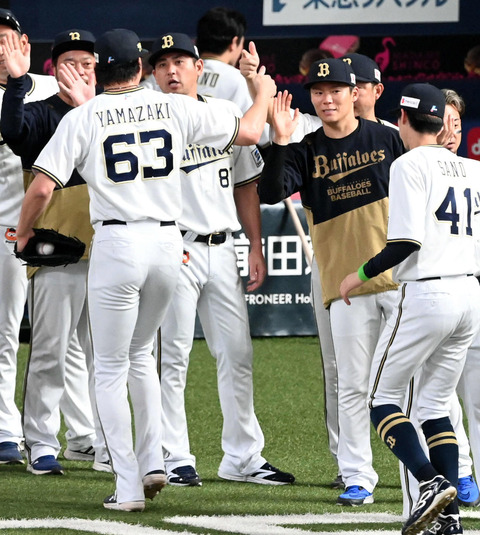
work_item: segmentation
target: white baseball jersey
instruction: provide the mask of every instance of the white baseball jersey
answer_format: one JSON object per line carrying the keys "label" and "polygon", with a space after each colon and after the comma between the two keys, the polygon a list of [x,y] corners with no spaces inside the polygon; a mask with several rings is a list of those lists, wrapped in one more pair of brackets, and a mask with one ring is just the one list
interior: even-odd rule
{"label": "white baseball jersey", "polygon": [[[256,146],[241,147],[235,146],[225,151],[218,150],[207,146],[190,144],[186,149],[181,168],[183,211],[178,223],[180,229],[193,231],[198,234],[204,235],[219,231],[233,232],[240,229],[232,189],[236,186],[248,183],[259,178],[263,165],[263,160]],[[218,109],[221,105],[235,114],[241,117],[241,111],[234,103],[221,99],[213,99]],[[210,104],[212,99],[205,99]]]}
{"label": "white baseball jersey", "polygon": [[[306,135],[319,129],[323,124],[321,120],[318,116],[309,114],[299,113],[299,121],[295,130],[290,138],[290,143],[300,142]],[[293,109],[292,114],[293,116]]]}
{"label": "white baseball jersey", "polygon": [[436,146],[422,146],[414,149],[403,155],[392,164],[390,171],[390,208],[387,241],[408,240],[418,244],[422,247],[394,268],[394,277],[399,281],[412,281],[432,277],[472,274],[476,271],[475,254],[475,240],[478,229],[473,229],[475,220],[473,216],[474,206],[479,197],[480,183],[478,176],[479,167],[478,163],[457,156],[447,149]]}
{"label": "white baseball jersey", "polygon": [[[181,214],[181,190],[178,170],[188,142],[202,142],[222,150],[229,150],[236,137],[239,126],[239,118],[232,113],[227,113],[224,106],[219,109],[214,103],[210,105],[182,95],[165,94],[140,87],[119,92],[107,91],[68,113],[61,121],[56,132],[32,168],[45,173],[61,186],[66,183],[75,167],[88,184],[91,201],[90,210],[92,225],[98,221],[117,219],[124,221],[132,221],[149,219],[166,221],[177,220]],[[152,150],[159,165],[143,167],[142,163],[151,161]],[[129,129],[128,124],[134,121],[136,126]]]}
{"label": "white baseball jersey", "polygon": [[[24,195],[24,186],[21,159],[13,153],[0,135],[0,226],[15,227],[19,219],[21,206]],[[56,79],[52,76],[48,76],[28,74],[32,81],[32,87],[25,97],[24,101],[29,102],[41,100],[45,99],[58,92],[59,88]],[[0,85],[0,111],[5,90],[5,85]]]}
{"label": "white baseball jersey", "polygon": [[[237,68],[220,60],[206,58],[204,61],[204,70],[198,81],[197,90],[200,95],[224,99],[234,102],[244,114],[251,106],[253,102],[251,98],[246,80]],[[258,145],[263,146],[269,143],[269,127],[267,124]]]}

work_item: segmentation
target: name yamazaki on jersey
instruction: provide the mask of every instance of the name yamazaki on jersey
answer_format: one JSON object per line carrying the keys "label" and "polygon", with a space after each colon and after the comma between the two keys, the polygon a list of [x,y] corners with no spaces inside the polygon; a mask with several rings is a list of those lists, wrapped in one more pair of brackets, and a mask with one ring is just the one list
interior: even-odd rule
{"label": "name yamazaki on jersey", "polygon": [[155,120],[170,119],[171,117],[168,103],[156,103],[152,105],[148,104],[133,107],[117,108],[96,111],[95,115],[100,122],[101,127],[118,124],[136,123],[146,121]]}

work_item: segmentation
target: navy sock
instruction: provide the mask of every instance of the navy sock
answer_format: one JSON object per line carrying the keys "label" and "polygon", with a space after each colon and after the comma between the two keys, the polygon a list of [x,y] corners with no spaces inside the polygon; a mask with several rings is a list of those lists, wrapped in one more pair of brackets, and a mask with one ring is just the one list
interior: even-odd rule
{"label": "navy sock", "polygon": [[[448,417],[432,420],[428,420],[421,425],[426,438],[431,462],[435,469],[447,479],[456,487],[458,482],[458,443],[451,423]],[[445,514],[459,514],[458,501],[454,500],[445,510]]]}
{"label": "navy sock", "polygon": [[382,405],[371,409],[371,420],[379,436],[397,457],[401,461],[402,461],[411,473],[419,480],[418,473],[422,475],[422,479],[430,479],[437,475],[436,471],[425,454],[420,444],[416,430],[410,421],[397,405]]}

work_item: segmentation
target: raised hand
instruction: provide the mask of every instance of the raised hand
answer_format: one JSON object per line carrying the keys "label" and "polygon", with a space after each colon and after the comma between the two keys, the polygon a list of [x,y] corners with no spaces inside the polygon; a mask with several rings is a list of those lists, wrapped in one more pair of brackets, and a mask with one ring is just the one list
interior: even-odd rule
{"label": "raised hand", "polygon": [[69,97],[73,103],[74,106],[78,106],[89,100],[95,96],[95,85],[96,83],[94,70],[87,73],[88,78],[87,82],[79,74],[71,64],[61,64],[58,69],[58,83],[61,91]]}
{"label": "raised hand", "polygon": [[256,93],[260,93],[267,94],[271,97],[274,97],[277,89],[274,80],[270,76],[265,74],[266,69],[263,65],[256,76],[252,80]]}
{"label": "raised hand", "polygon": [[271,110],[271,121],[274,131],[273,141],[278,144],[285,145],[289,143],[290,138],[298,124],[299,118],[299,112],[298,108],[294,110],[293,115],[291,109],[292,95],[286,90],[278,93],[274,100],[273,106]]}
{"label": "raised hand", "polygon": [[18,78],[28,73],[31,61],[30,60],[31,45],[27,42],[23,44],[20,40],[17,35],[12,32],[5,35],[0,41],[0,59],[4,61],[4,64],[9,76],[13,78]]}
{"label": "raised hand", "polygon": [[257,74],[260,63],[260,59],[256,49],[255,43],[251,40],[249,43],[249,49],[248,51],[244,49],[242,52],[239,64],[241,74],[247,79],[253,79]]}

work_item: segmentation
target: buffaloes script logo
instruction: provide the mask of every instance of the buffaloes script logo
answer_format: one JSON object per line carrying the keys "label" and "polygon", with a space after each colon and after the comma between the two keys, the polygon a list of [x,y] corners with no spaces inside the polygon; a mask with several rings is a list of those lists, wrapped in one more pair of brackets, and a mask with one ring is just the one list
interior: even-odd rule
{"label": "buffaloes script logo", "polygon": [[75,40],[80,40],[80,33],[78,32],[70,32],[69,35],[72,41]]}
{"label": "buffaloes script logo", "polygon": [[324,77],[329,75],[330,73],[330,71],[328,63],[320,63],[318,67],[319,69],[318,74],[317,72],[317,77]]}
{"label": "buffaloes script logo", "polygon": [[367,167],[380,163],[385,159],[385,151],[383,149],[360,153],[357,149],[352,155],[345,152],[337,154],[334,159],[328,160],[324,155],[314,156],[314,162],[315,166],[312,174],[313,178],[327,178],[333,182],[336,182],[352,173],[361,169]]}
{"label": "buffaloes script logo", "polygon": [[175,45],[174,44],[173,38],[171,35],[167,35],[162,38],[163,43],[162,48],[170,48]]}

